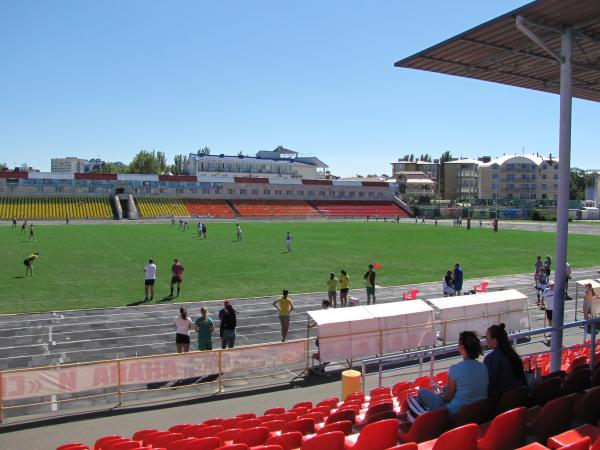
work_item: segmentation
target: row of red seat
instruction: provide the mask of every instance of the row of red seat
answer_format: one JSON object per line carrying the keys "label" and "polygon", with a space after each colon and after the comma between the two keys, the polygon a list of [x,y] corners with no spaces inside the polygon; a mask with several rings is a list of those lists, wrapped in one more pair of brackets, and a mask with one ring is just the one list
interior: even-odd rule
{"label": "row of red seat", "polygon": [[231,202],[242,217],[319,217],[320,215],[310,204],[305,201],[271,200],[236,200]]}
{"label": "row of red seat", "polygon": [[185,202],[185,206],[191,215],[204,216],[222,218],[231,218],[235,217],[235,213],[225,201],[221,200],[208,200],[186,199]]}
{"label": "row of red seat", "polygon": [[357,217],[398,216],[402,218],[409,217],[407,213],[393,202],[379,202],[341,201],[317,201],[312,203],[321,215],[329,217]]}

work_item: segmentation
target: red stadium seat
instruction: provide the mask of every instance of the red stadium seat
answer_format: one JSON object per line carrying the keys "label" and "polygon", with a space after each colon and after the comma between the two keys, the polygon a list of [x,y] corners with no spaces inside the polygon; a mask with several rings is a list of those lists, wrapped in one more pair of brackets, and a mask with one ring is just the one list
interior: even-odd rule
{"label": "red stadium seat", "polygon": [[185,437],[189,437],[202,438],[215,436],[221,432],[225,429],[220,425],[213,425],[211,426],[207,426],[192,430],[188,430],[184,433]]}
{"label": "red stadium seat", "polygon": [[235,438],[234,443],[243,443],[251,447],[261,445],[265,443],[270,436],[270,430],[266,427],[256,427],[254,428],[242,429]]}
{"label": "red stadium seat", "polygon": [[230,445],[225,445],[214,450],[247,450],[250,448],[245,444],[228,444]]}
{"label": "red stadium seat", "polygon": [[[208,437],[206,438],[198,439],[191,443],[186,446],[183,450],[213,450],[221,446],[222,443],[220,439],[216,437]],[[168,448],[168,450],[173,450],[175,449]]]}
{"label": "red stadium seat", "polygon": [[570,428],[570,422],[573,411],[576,394],[572,394],[563,396],[550,401],[542,407],[537,407],[530,410],[530,417],[527,427],[528,433],[536,436],[538,441],[546,441],[549,436],[556,433],[560,433]]}
{"label": "red stadium seat", "polygon": [[[118,435],[106,435],[96,440],[96,441],[93,448],[96,450],[100,449],[108,442],[113,441],[119,439],[123,439],[122,436]],[[156,432],[158,430],[152,430],[152,432]],[[149,431],[151,430],[146,430]]]}
{"label": "red stadium seat", "polygon": [[418,450],[454,450],[458,449],[463,450],[478,450],[477,441],[478,425],[471,423],[450,430],[440,435],[440,437],[436,439],[424,442],[418,445]]}
{"label": "red stadium seat", "polygon": [[340,430],[328,433],[318,434],[311,438],[310,438],[303,442],[301,449],[304,450],[345,450],[345,435]]}
{"label": "red stadium seat", "polygon": [[232,442],[234,441],[241,430],[242,429],[236,428],[231,428],[223,431],[222,431],[215,436],[222,440],[221,441],[225,443],[230,441]]}
{"label": "red stadium seat", "polygon": [[323,406],[330,406],[333,408],[334,408],[338,405],[339,401],[339,398],[335,397],[332,397],[321,401],[316,404],[316,407]]}
{"label": "red stadium seat", "polygon": [[179,433],[170,433],[165,435],[164,435],[151,439],[150,444],[154,447],[164,447],[166,448],[168,444],[175,441],[180,440],[184,438],[183,434]]}
{"label": "red stadium seat", "polygon": [[[172,442],[168,445],[168,450],[187,450],[187,446],[195,442],[201,441],[199,440],[201,439],[193,438],[186,438],[188,437]],[[217,439],[218,443],[217,447],[221,445],[220,440],[218,440]]]}
{"label": "red stadium seat", "polygon": [[273,421],[262,422],[261,426],[268,428],[271,433],[277,432],[282,430],[286,422],[282,420],[271,420]]}
{"label": "red stadium seat", "polygon": [[[478,450],[511,450],[519,446],[524,444],[526,436],[526,429],[527,409],[523,407],[519,407],[505,412],[495,417],[492,421],[479,427]],[[510,429],[510,433],[506,432]]]}
{"label": "red stadium seat", "polygon": [[446,429],[448,422],[448,412],[446,408],[440,408],[440,409],[429,411],[417,417],[408,430],[408,431],[399,433],[398,437],[401,442],[416,442],[418,443],[433,439],[437,437]]}
{"label": "red stadium seat", "polygon": [[152,429],[144,429],[138,431],[134,433],[131,439],[133,440],[142,441],[145,436],[149,434],[156,432],[160,430]]}
{"label": "red stadium seat", "polygon": [[107,450],[127,450],[136,449],[141,447],[141,445],[139,441],[127,440],[129,441],[115,443],[108,446]]}
{"label": "red stadium seat", "polygon": [[315,420],[308,418],[301,418],[296,420],[288,422],[282,429],[282,433],[287,433],[295,431],[299,432],[303,435],[313,434],[315,431]]}
{"label": "red stadium seat", "polygon": [[296,413],[292,412],[284,412],[286,413],[279,414],[276,416],[276,420],[282,420],[286,422],[286,423],[297,419],[298,417],[298,415]]}
{"label": "red stadium seat", "polygon": [[483,399],[478,401],[461,407],[454,421],[453,422],[454,426],[459,426],[471,423],[481,424],[488,421],[490,418],[492,406],[492,402],[488,399]]}
{"label": "red stadium seat", "polygon": [[220,423],[224,420],[221,418],[212,418],[214,419],[209,419],[203,422],[204,425],[212,426],[215,425],[220,425]]}
{"label": "red stadium seat", "polygon": [[191,426],[193,426],[193,424],[176,424],[178,425],[174,425],[169,428],[168,431],[175,433],[183,433],[185,429]]}
{"label": "red stadium seat", "polygon": [[507,411],[517,408],[527,406],[529,392],[527,386],[520,386],[504,393],[499,400],[496,406],[496,414],[500,414]]}
{"label": "red stadium seat", "polygon": [[74,442],[76,443],[70,443],[64,444],[56,448],[56,450],[84,450],[83,446],[86,450],[90,448],[88,446],[84,444],[79,442]]}
{"label": "red stadium seat", "polygon": [[303,442],[303,438],[302,433],[298,432],[292,432],[288,433],[283,433],[279,435],[271,437],[265,443],[265,445],[279,445],[285,450],[293,450],[301,447]]}
{"label": "red stadium seat", "polygon": [[261,425],[261,421],[253,418],[254,419],[249,419],[241,421],[237,423],[236,428],[244,429],[255,428],[260,426]]}
{"label": "red stadium seat", "polygon": [[404,381],[402,382],[396,383],[392,388],[392,395],[396,397],[398,397],[400,393],[405,391],[409,389],[411,384],[409,381]]}
{"label": "red stadium seat", "polygon": [[582,368],[571,373],[566,377],[561,387],[561,395],[567,395],[573,393],[579,393],[591,387],[590,379],[592,374],[590,368]]}
{"label": "red stadium seat", "polygon": [[391,394],[391,390],[389,387],[385,386],[380,386],[373,389],[369,392],[370,397],[375,397],[382,394]]}
{"label": "red stadium seat", "polygon": [[298,403],[297,403],[294,405],[293,405],[292,409],[300,407],[305,407],[309,409],[313,407],[313,403],[310,401],[303,401]]}
{"label": "red stadium seat", "polygon": [[242,421],[244,420],[242,419],[237,417],[233,417],[231,418],[223,419],[220,424],[225,430],[229,429],[238,428],[237,424]]}
{"label": "red stadium seat", "polygon": [[283,450],[283,448],[279,445],[263,445],[255,447],[251,450]]}
{"label": "red stadium seat", "polygon": [[320,412],[310,412],[301,416],[300,418],[309,418],[314,420],[315,424],[319,424],[325,421],[325,414],[324,414]]}
{"label": "red stadium seat", "polygon": [[346,436],[351,435],[353,431],[352,422],[348,420],[339,421],[325,425],[316,432],[319,434],[336,431],[342,431]]}
{"label": "red stadium seat", "polygon": [[586,437],[590,438],[590,442],[595,442],[600,436],[600,429],[590,424],[585,424],[575,429],[572,429],[551,437],[547,441],[547,446],[551,449],[558,449],[575,443]]}
{"label": "red stadium seat", "polygon": [[399,423],[397,419],[388,419],[367,425],[358,435],[353,435],[345,437],[345,450],[384,450],[397,444],[398,438],[398,427]]}
{"label": "red stadium seat", "polygon": [[402,298],[404,300],[414,300],[416,299],[419,292],[418,288],[413,290],[411,290],[405,293],[403,293]]}
{"label": "red stadium seat", "polygon": [[600,419],[600,408],[597,407],[600,405],[600,385],[589,389],[584,392],[581,398],[577,399],[574,408],[574,419],[581,422],[586,422],[592,424],[596,424]]}
{"label": "red stadium seat", "polygon": [[263,415],[282,414],[286,412],[285,408],[281,407],[276,407],[268,409],[263,413]]}
{"label": "red stadium seat", "polygon": [[256,418],[256,414],[254,413],[244,413],[236,415],[236,417],[241,419],[243,420],[254,419]]}
{"label": "red stadium seat", "polygon": [[418,450],[418,444],[412,442],[410,443],[406,443],[397,445],[393,447],[391,447],[385,450]]}

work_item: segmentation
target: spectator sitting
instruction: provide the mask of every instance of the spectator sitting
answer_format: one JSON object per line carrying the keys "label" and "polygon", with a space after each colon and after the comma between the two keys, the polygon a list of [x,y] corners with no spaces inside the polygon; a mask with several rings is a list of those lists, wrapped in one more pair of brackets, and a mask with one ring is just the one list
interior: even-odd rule
{"label": "spectator sitting", "polygon": [[471,331],[463,331],[459,337],[458,350],[464,360],[450,367],[448,374],[448,382],[446,388],[439,394],[427,389],[419,389],[418,396],[409,398],[408,416],[410,421],[414,421],[417,416],[427,411],[445,407],[451,415],[455,416],[462,406],[487,398],[489,380],[487,367],[476,359],[483,353],[479,338]]}
{"label": "spectator sitting", "polygon": [[443,294],[445,297],[450,296],[454,296],[455,292],[454,287],[453,288],[454,282],[452,276],[452,271],[448,270],[443,280]]}
{"label": "spectator sitting", "polygon": [[521,358],[512,346],[505,329],[505,325],[503,323],[489,327],[486,333],[486,339],[487,345],[492,351],[486,355],[483,362],[487,368],[489,377],[489,384],[488,388],[489,398],[496,403],[502,396],[506,392],[517,387],[526,385],[525,375]]}

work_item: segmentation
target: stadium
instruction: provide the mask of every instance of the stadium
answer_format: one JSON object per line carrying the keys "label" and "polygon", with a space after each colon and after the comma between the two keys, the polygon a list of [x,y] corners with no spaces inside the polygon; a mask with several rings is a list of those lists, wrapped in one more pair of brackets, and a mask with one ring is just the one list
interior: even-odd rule
{"label": "stadium", "polygon": [[[600,231],[596,224],[568,224],[568,164],[560,164],[555,225],[499,220],[499,212],[474,215],[468,209],[450,208],[439,218],[419,217],[401,195],[398,183],[368,179],[340,180],[324,175],[325,165],[316,158],[291,157],[288,150],[281,148],[255,157],[191,154],[189,175],[0,171],[0,232],[3,241],[0,307],[0,447],[8,449],[107,450],[288,450],[600,449],[600,377],[597,329],[600,324],[600,268],[597,255]],[[600,11],[594,2],[579,0],[569,9],[556,0],[537,1],[396,63],[397,67],[416,68],[561,94],[561,162],[570,160],[565,97],[600,100],[591,80],[599,65],[590,59]],[[534,34],[521,31],[529,25],[554,34],[547,38],[554,47],[576,32],[579,42],[556,64],[541,57]],[[578,73],[570,93],[543,78],[555,79],[561,66],[560,87],[572,83],[564,74],[572,59]],[[474,64],[482,58],[494,64]]]}

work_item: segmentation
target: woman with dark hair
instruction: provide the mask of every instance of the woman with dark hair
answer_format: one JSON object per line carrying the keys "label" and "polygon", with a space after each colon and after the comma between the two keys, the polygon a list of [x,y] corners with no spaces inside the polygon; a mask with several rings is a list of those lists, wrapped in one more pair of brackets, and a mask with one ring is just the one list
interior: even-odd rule
{"label": "woman with dark hair", "polygon": [[525,375],[521,358],[513,348],[505,330],[505,325],[502,323],[498,325],[493,325],[489,327],[486,333],[486,339],[487,345],[492,351],[485,356],[484,363],[487,368],[489,377],[489,385],[488,390],[489,398],[495,402],[499,400],[502,396],[506,392],[517,387],[526,385]]}
{"label": "woman with dark hair", "polygon": [[190,329],[192,325],[192,320],[187,314],[187,310],[183,305],[180,309],[180,315],[175,318],[176,334],[176,347],[178,353],[187,352],[189,351],[190,339]]}
{"label": "woman with dark hair", "polygon": [[420,414],[427,411],[445,407],[451,415],[456,415],[462,406],[487,398],[488,392],[488,375],[486,366],[477,360],[479,356],[483,354],[480,340],[473,331],[463,331],[459,336],[458,350],[462,357],[462,361],[450,367],[448,374],[448,383],[443,392],[439,394],[427,389],[420,389],[417,397],[411,398],[409,402],[409,420],[413,420]]}

